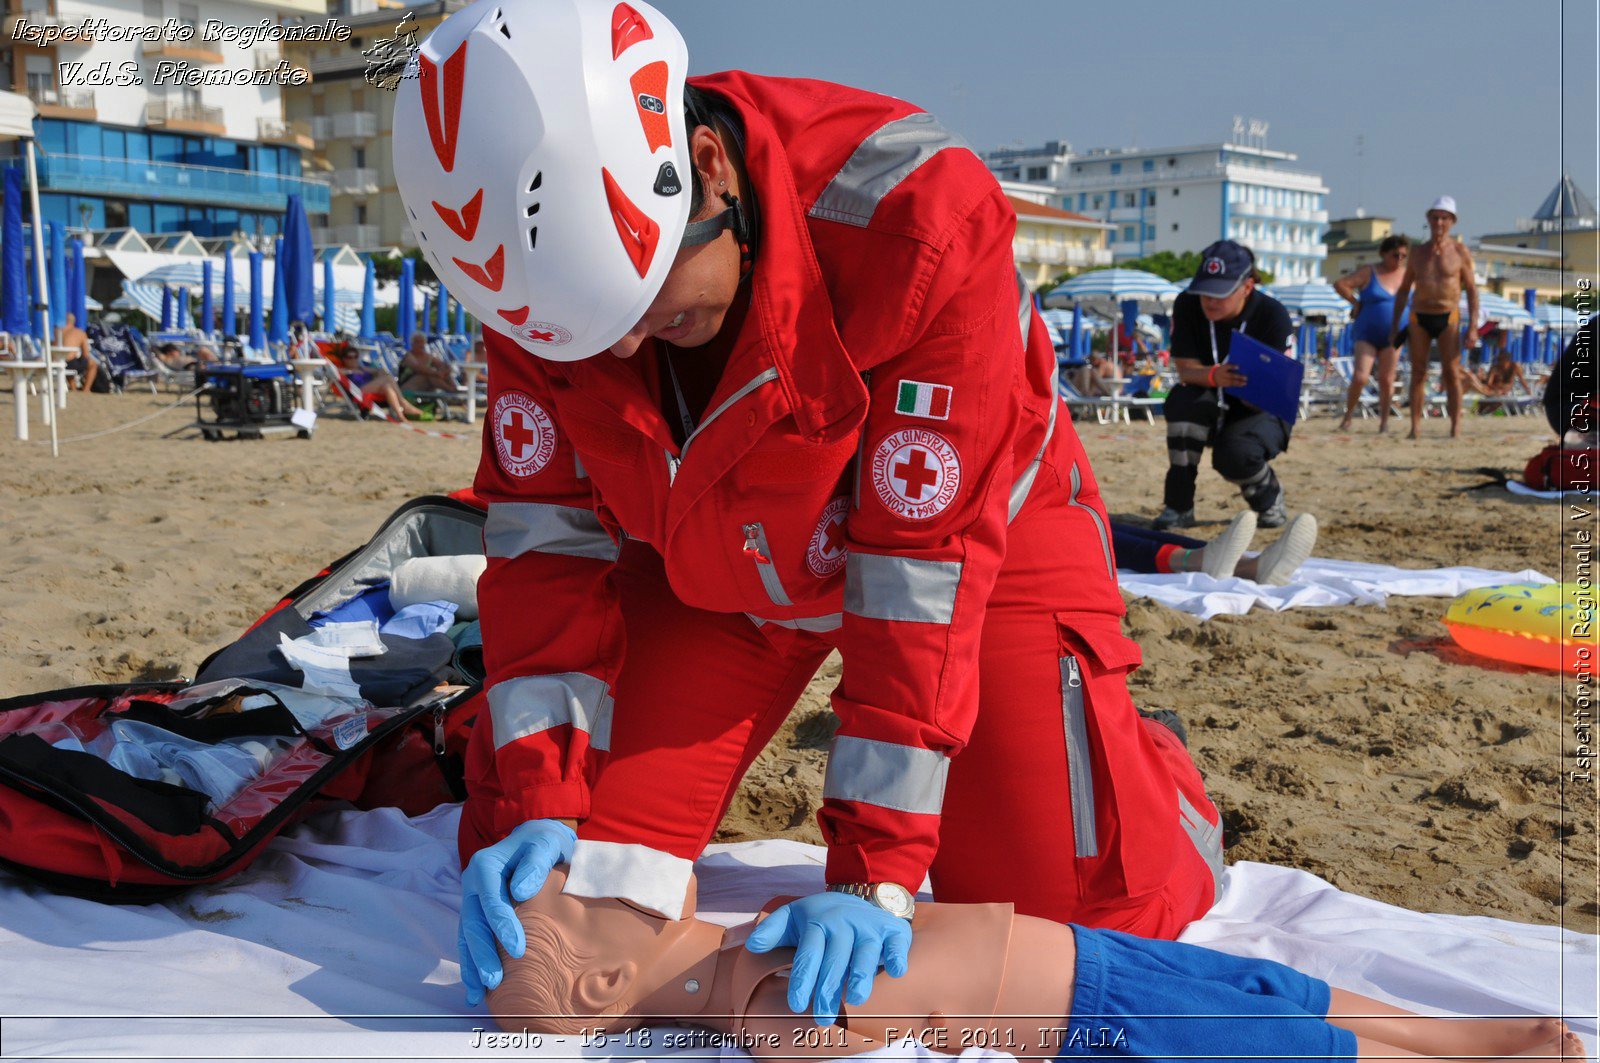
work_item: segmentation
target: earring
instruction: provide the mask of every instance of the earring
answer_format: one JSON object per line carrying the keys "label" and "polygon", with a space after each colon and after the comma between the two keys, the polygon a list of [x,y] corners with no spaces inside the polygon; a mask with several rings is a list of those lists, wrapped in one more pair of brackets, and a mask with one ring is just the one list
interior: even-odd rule
{"label": "earring", "polygon": [[719,187],[726,187],[726,182],[727,181],[723,180],[719,182]]}
{"label": "earring", "polygon": [[700,988],[700,984],[697,979],[689,978],[684,984],[684,988],[687,993],[694,994],[699,992]]}

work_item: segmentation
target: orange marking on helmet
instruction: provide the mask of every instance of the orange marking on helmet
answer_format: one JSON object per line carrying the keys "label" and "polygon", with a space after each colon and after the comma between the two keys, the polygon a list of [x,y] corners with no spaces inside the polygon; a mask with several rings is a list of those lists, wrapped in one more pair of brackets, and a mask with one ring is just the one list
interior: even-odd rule
{"label": "orange marking on helmet", "polygon": [[647,273],[660,237],[660,227],[627,197],[607,169],[602,168],[603,184],[616,228],[624,248],[642,278]]}
{"label": "orange marking on helmet", "polygon": [[469,242],[474,238],[480,217],[484,191],[481,187],[472,198],[461,208],[459,212],[443,206],[437,201],[432,201],[432,205],[439,216],[449,228],[464,240]]}
{"label": "orange marking on helmet", "polygon": [[614,9],[612,16],[612,43],[614,60],[633,45],[652,38],[653,34],[648,24],[636,10],[626,3],[619,3]]}
{"label": "orange marking on helmet", "polygon": [[471,279],[492,291],[499,291],[504,280],[505,247],[501,244],[483,266],[467,263],[458,258],[452,258],[453,263]]}
{"label": "orange marking on helmet", "polygon": [[505,320],[514,326],[523,324],[528,318],[530,311],[530,307],[525,305],[520,308],[515,310],[511,310],[497,309],[497,313]]}
{"label": "orange marking on helmet", "polygon": [[668,69],[666,62],[654,62],[643,67],[632,76],[630,82],[640,120],[651,152],[662,146],[671,146],[670,125],[665,110],[665,100],[667,91]]}
{"label": "orange marking on helmet", "polygon": [[[446,173],[453,171],[460,124],[467,42],[463,41],[453,54],[445,60],[441,79],[439,70],[426,54],[419,54],[419,83],[427,128],[436,156]],[[442,87],[443,113],[439,110]]]}

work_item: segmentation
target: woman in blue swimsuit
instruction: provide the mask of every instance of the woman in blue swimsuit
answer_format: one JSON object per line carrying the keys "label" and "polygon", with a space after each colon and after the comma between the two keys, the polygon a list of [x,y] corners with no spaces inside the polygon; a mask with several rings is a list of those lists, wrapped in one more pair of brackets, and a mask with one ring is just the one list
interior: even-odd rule
{"label": "woman in blue swimsuit", "polygon": [[1339,427],[1343,431],[1350,427],[1354,410],[1377,362],[1380,432],[1386,432],[1397,365],[1397,349],[1390,343],[1395,293],[1402,279],[1409,252],[1409,239],[1403,235],[1390,235],[1379,246],[1381,261],[1376,264],[1362,266],[1336,281],[1334,287],[1339,294],[1358,309],[1350,326],[1354,331],[1354,368],[1344,417]]}

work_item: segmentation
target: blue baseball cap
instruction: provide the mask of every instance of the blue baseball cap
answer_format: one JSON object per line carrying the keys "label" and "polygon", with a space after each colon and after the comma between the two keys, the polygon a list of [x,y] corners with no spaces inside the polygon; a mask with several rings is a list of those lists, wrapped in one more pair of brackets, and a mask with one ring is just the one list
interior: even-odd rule
{"label": "blue baseball cap", "polygon": [[1201,264],[1187,290],[1198,295],[1223,298],[1235,293],[1246,277],[1251,275],[1254,267],[1254,257],[1249,249],[1231,239],[1213,242],[1201,252]]}

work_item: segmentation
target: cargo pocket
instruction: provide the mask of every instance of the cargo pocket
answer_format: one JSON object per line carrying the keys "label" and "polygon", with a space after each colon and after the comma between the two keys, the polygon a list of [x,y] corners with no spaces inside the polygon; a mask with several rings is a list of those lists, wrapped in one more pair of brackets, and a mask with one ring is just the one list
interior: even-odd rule
{"label": "cargo pocket", "polygon": [[1159,887],[1164,879],[1160,858],[1152,859],[1169,841],[1170,830],[1157,830],[1146,849],[1144,833],[1154,827],[1162,808],[1171,808],[1170,782],[1163,788],[1164,771],[1154,772],[1144,753],[1149,743],[1141,741],[1139,719],[1125,688],[1126,676],[1143,661],[1138,644],[1122,635],[1119,618],[1104,613],[1064,612],[1055,614],[1059,639],[1060,691],[1075,857],[1088,861],[1079,877],[1086,899],[1110,900],[1115,895],[1134,897]]}

